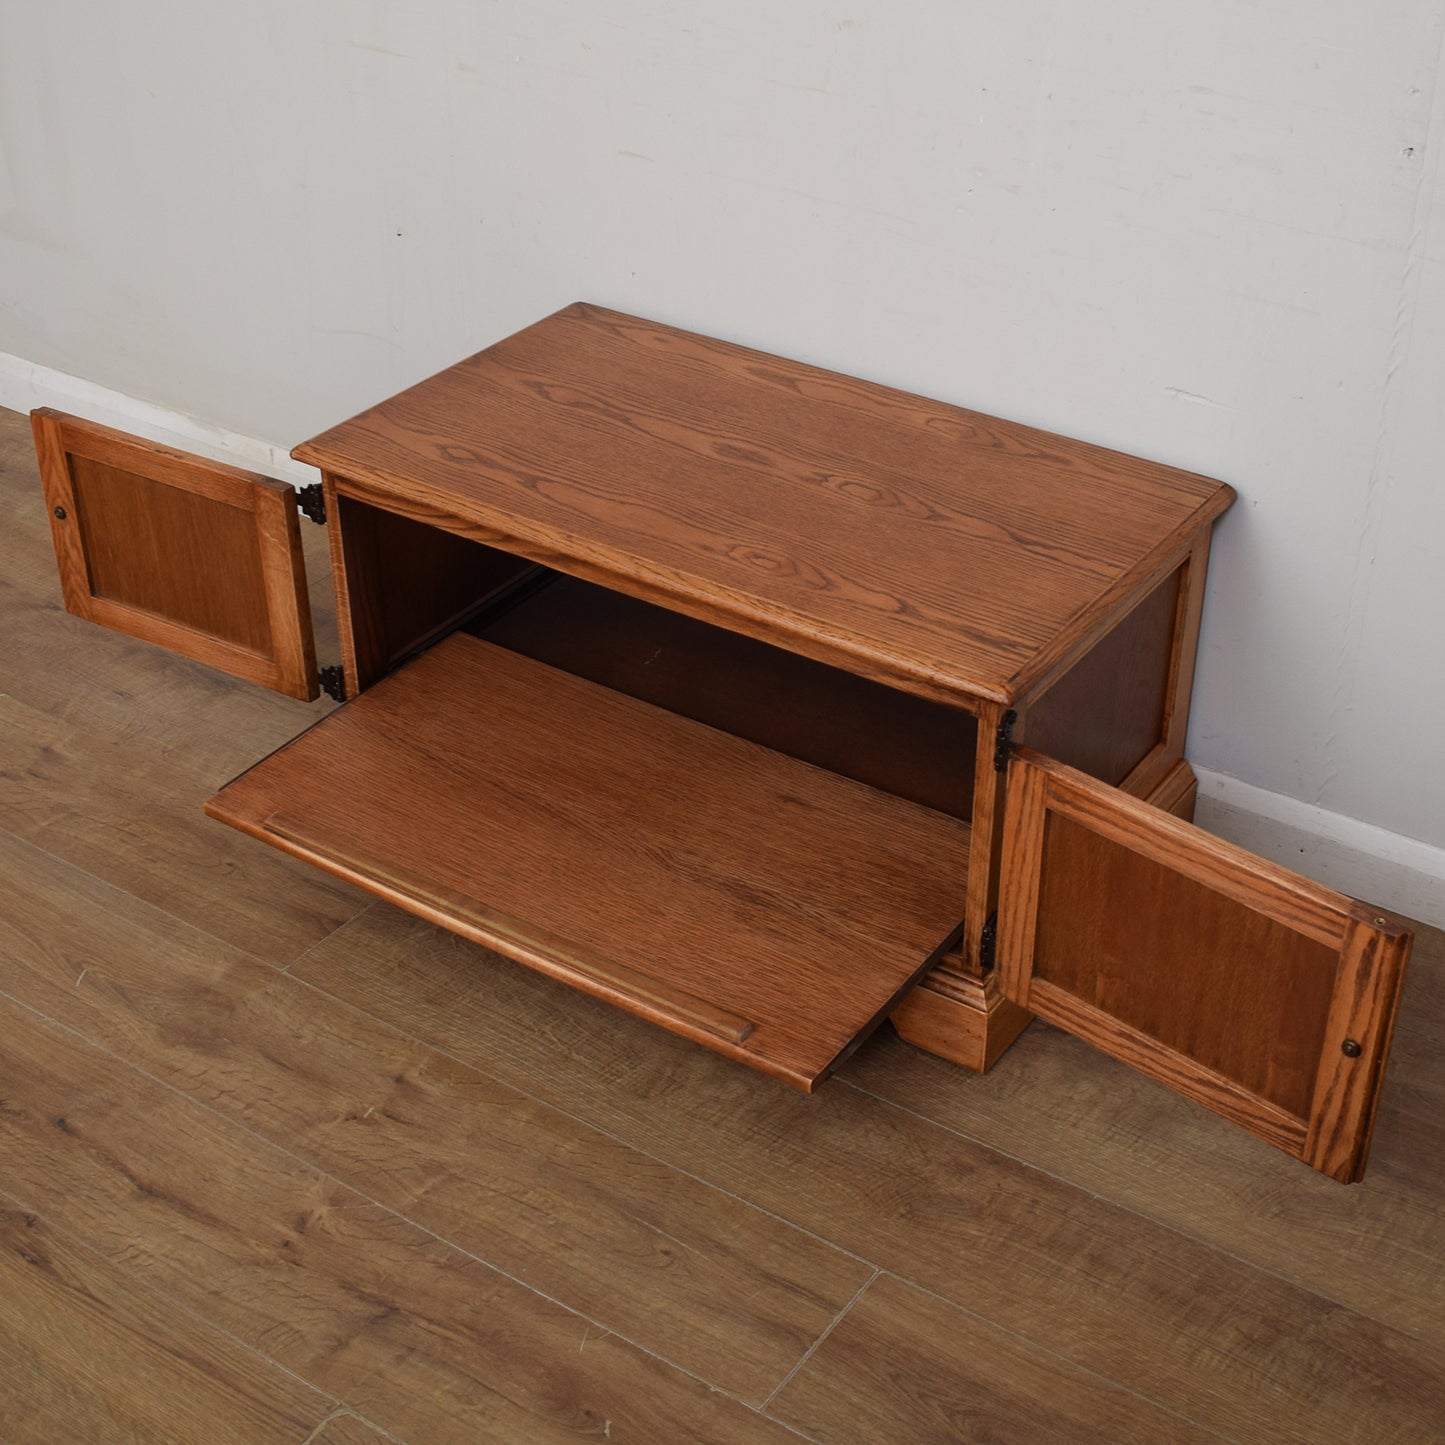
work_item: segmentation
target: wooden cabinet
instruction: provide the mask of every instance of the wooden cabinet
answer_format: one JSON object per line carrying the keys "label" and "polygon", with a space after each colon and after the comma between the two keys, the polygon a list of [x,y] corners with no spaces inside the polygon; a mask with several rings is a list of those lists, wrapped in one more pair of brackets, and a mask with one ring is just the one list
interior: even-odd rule
{"label": "wooden cabinet", "polygon": [[[808,1091],[885,1017],[913,1042],[975,1069],[987,1068],[1037,1012],[1340,1180],[1361,1173],[1410,937],[1389,919],[1193,829],[1193,776],[1182,754],[1212,524],[1234,497],[1221,483],[595,307],[568,308],[302,445],[294,455],[322,470],[348,703],[216,794],[210,815],[456,931]],[[315,669],[292,514],[273,484],[43,412],[34,423],[69,608],[299,696],[315,695]]]}

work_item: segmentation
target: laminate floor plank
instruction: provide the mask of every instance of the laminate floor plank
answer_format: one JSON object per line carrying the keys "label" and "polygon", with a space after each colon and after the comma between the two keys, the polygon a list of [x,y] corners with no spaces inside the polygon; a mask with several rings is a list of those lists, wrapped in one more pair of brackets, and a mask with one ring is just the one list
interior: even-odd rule
{"label": "laminate floor plank", "polygon": [[394,1436],[382,1432],[354,1415],[342,1414],[327,1421],[304,1445],[406,1445]]}
{"label": "laminate floor plank", "polygon": [[0,834],[0,869],[12,888],[0,924],[0,989],[314,1164],[380,1203],[647,1348],[755,1403],[765,1398],[873,1273],[869,1266],[754,1208],[670,1168],[168,917],[32,847]]}
{"label": "laminate floor plank", "polygon": [[[976,1142],[846,1085],[798,1099],[545,980],[497,962],[483,951],[379,904],[296,966],[295,973],[494,1075],[744,1198],[1204,1427],[1250,1440],[1429,1438],[1445,1411],[1445,1354],[1371,1318]],[[955,1070],[961,1089],[977,1081]]]}
{"label": "laminate floor plank", "polygon": [[989,1074],[960,1085],[957,1069],[890,1036],[852,1060],[847,1077],[873,1094],[1032,1163],[1103,1197],[1347,1306],[1445,1349],[1445,1232],[1440,1201],[1445,1192],[1445,1054],[1439,1047],[1445,1020],[1427,981],[1445,973],[1445,932],[1419,928],[1367,1173],[1362,1184],[1342,1188],[1060,1031],[1035,1022]]}
{"label": "laminate floor plank", "polygon": [[770,1411],[815,1439],[830,1442],[908,1441],[908,1445],[954,1445],[963,1441],[988,1441],[992,1445],[1098,1445],[1205,1445],[1221,1438],[1180,1419],[1098,1377],[1070,1367],[1028,1342],[1001,1334],[975,1317],[892,1277],[881,1274],[770,1403]]}
{"label": "laminate floor plank", "polygon": [[547,1445],[589,1435],[619,1441],[796,1441],[795,1433],[500,1273],[12,1000],[0,999],[0,1152],[14,1197],[105,1257],[386,1430],[410,1441]]}
{"label": "laminate floor plank", "polygon": [[0,1193],[0,1439],[11,1445],[62,1445],[66,1442],[127,1445],[301,1445],[334,1407],[331,1401],[69,1239]]}
{"label": "laminate floor plank", "polygon": [[107,741],[0,694],[0,827],[278,966],[284,966],[362,909],[366,895],[294,860],[255,845],[203,816],[202,807],[210,789],[122,739]]}

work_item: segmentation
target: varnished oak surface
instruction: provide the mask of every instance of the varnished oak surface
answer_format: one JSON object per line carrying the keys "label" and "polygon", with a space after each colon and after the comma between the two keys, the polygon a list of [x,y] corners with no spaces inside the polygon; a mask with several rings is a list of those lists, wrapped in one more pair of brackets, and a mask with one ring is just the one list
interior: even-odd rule
{"label": "varnished oak surface", "polygon": [[914,696],[595,585],[558,576],[522,604],[471,631],[485,639],[616,690],[932,808],[968,819],[971,813],[976,722],[967,712]]}
{"label": "varnished oak surface", "polygon": [[884,1015],[961,922],[968,825],[462,634],[457,633],[234,781],[206,806],[213,816],[518,958],[807,1090],[824,1077],[845,1048]]}
{"label": "varnished oak surface", "polygon": [[294,455],[334,473],[349,492],[453,527],[551,565],[933,698],[1011,701],[1085,644],[1104,617],[1123,611],[1233,498],[1231,488],[1205,478],[589,305],[577,303],[296,448]]}
{"label": "varnished oak surface", "polygon": [[[1445,934],[1420,930],[1365,1183],[1345,1190],[1058,1030],[1034,1023],[990,1074],[979,1078],[879,1033],[816,1096],[801,1096],[392,907],[321,909],[294,891],[316,871],[191,817],[220,780],[306,725],[317,709],[235,682],[63,612],[24,418],[0,415],[0,669],[15,705],[0,772],[17,793],[0,823],[0,1188],[47,1233],[95,1264],[83,1296],[26,1309],[15,1290],[0,1290],[0,1325],[34,1366],[0,1373],[0,1440],[95,1441],[93,1404],[125,1398],[155,1442],[183,1441],[198,1398],[211,1410],[209,1439],[309,1440],[325,1445],[547,1445],[562,1442],[1041,1441],[1434,1442],[1445,1410],[1445,1274],[1438,1203],[1445,1190]],[[286,920],[262,935],[286,971],[249,953],[245,918],[272,915]],[[141,829],[130,826],[135,772],[160,792]],[[295,1433],[253,1426],[256,1381],[262,1409]],[[249,856],[273,866],[265,886],[238,871]]]}

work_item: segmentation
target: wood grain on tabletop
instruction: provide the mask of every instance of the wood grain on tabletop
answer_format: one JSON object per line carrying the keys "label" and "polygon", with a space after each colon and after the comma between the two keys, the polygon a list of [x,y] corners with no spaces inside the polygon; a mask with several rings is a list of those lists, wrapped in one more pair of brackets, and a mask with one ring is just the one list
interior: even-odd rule
{"label": "wood grain on tabletop", "polygon": [[156,1291],[136,1285],[134,1278],[58,1231],[0,1191],[0,1437],[10,1445],[56,1445],[60,1442],[159,1442],[183,1445],[300,1445],[332,1410],[332,1401]]}
{"label": "wood grain on tabletop", "polygon": [[[968,825],[602,688],[457,633],[231,784],[206,806],[213,816],[377,887],[384,895],[467,929],[526,959],[803,1088],[811,1088],[849,1043],[883,1015],[960,922]],[[484,811],[466,803],[479,795],[492,800]]]}
{"label": "wood grain on tabletop", "polygon": [[637,596],[673,595],[681,609],[929,696],[1013,698],[1205,523],[1231,503],[1233,491],[1212,480],[593,306],[578,303],[299,446],[294,455],[366,487],[382,484],[424,515],[471,523],[481,540],[509,537],[515,551]]}
{"label": "wood grain on tabletop", "polygon": [[13,882],[7,917],[0,918],[0,990],[123,1056],[135,1065],[338,1177],[377,1201],[635,1342],[748,1399],[764,1399],[870,1275],[869,1267],[730,1195],[702,1184],[193,930],[30,846],[0,836],[0,872]]}
{"label": "wood grain on tabletop", "polygon": [[581,1430],[643,1445],[662,1440],[783,1441],[794,1437],[754,1410],[389,1211],[313,1167],[15,1003],[1,997],[0,1131],[9,1185],[25,1206],[311,1385],[401,1438],[440,1442],[571,1442]]}
{"label": "wood grain on tabletop", "polygon": [[[769,1211],[1207,1429],[1251,1440],[1309,1438],[1429,1438],[1445,1389],[1445,1352],[1374,1319],[1171,1226],[1163,1226],[1015,1157],[1004,1139],[992,1148],[835,1081],[807,1099],[611,1011],[529,971],[492,969],[483,950],[393,910],[372,909],[339,937],[315,948],[293,972],[463,1059]],[[1279,1155],[1301,1185],[1338,1187]],[[956,1089],[965,1091],[977,1078],[949,1068]],[[1230,1176],[1245,1188],[1247,1167]],[[1226,1138],[1245,1138],[1221,1123]]]}

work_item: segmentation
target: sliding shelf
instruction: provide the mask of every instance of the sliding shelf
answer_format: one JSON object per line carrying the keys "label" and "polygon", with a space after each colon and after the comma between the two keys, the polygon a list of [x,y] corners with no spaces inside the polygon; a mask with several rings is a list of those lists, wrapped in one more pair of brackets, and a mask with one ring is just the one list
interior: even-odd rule
{"label": "sliding shelf", "polygon": [[960,926],[970,832],[962,821],[619,693],[460,632],[367,691],[224,788],[206,807],[212,816],[500,952],[805,1090],[811,1090],[947,948]]}

